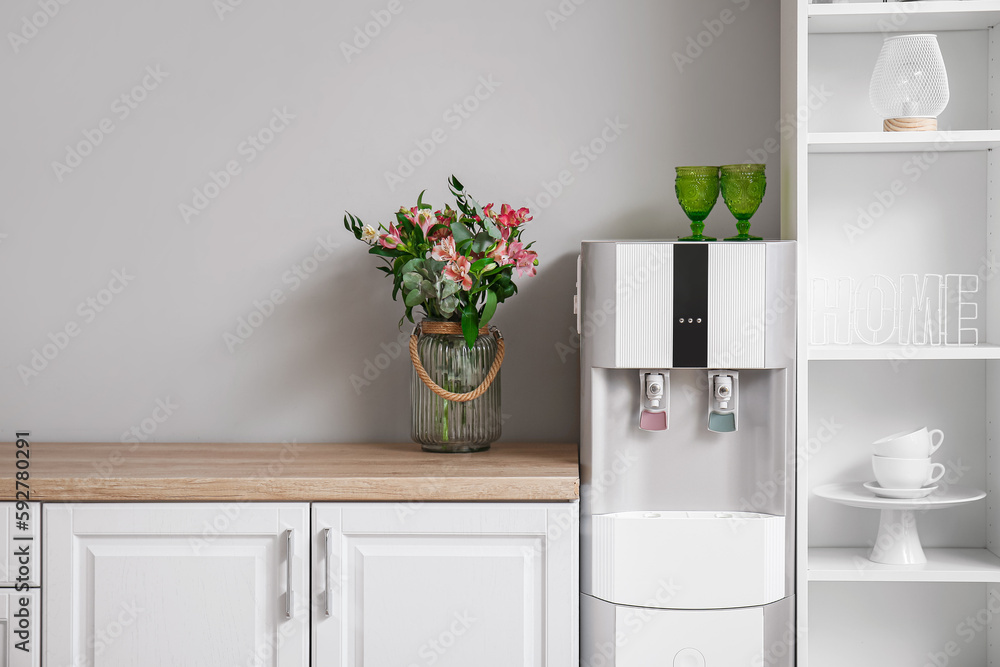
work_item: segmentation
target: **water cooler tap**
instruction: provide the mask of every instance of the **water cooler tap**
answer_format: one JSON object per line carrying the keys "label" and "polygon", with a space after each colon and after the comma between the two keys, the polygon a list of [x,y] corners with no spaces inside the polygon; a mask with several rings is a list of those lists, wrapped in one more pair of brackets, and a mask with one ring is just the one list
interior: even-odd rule
{"label": "water cooler tap", "polygon": [[640,411],[639,428],[648,431],[665,431],[668,427],[669,397],[669,371],[644,370],[640,372]]}
{"label": "water cooler tap", "polygon": [[708,379],[710,395],[709,400],[708,430],[722,433],[738,431],[738,397],[739,375],[737,371],[708,371]]}

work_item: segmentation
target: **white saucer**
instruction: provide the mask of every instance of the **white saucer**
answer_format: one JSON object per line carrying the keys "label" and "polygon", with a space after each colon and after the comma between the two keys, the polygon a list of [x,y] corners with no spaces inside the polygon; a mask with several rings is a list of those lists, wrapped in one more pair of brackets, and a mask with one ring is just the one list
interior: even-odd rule
{"label": "white saucer", "polygon": [[867,482],[863,484],[864,488],[872,492],[877,496],[881,497],[899,499],[912,499],[923,498],[929,495],[938,489],[938,484],[916,489],[887,489],[880,486],[878,482]]}

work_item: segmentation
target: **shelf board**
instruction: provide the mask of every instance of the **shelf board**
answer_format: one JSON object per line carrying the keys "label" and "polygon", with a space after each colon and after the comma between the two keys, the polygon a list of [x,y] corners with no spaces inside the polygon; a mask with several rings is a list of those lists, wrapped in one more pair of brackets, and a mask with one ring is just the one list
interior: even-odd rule
{"label": "shelf board", "polygon": [[958,131],[908,132],[827,132],[808,134],[808,153],[914,152],[980,151],[1000,147],[1000,130],[962,130]]}
{"label": "shelf board", "polygon": [[934,31],[969,30],[987,29],[1000,23],[1000,3],[993,0],[928,0],[923,2],[891,3],[876,2],[827,4],[810,4],[808,11],[808,32],[813,33],[861,33],[872,32],[889,34]]}
{"label": "shelf board", "polygon": [[924,550],[927,560],[926,564],[905,566],[874,563],[868,560],[869,548],[809,548],[808,553],[808,581],[886,582],[1000,582],[1000,559],[986,548],[928,548]]}
{"label": "shelf board", "polygon": [[809,346],[808,353],[808,360],[890,360],[894,361],[909,360],[977,360],[1000,359],[1000,345],[992,344],[982,344],[978,345],[950,346],[925,346],[921,347],[894,345],[835,345]]}

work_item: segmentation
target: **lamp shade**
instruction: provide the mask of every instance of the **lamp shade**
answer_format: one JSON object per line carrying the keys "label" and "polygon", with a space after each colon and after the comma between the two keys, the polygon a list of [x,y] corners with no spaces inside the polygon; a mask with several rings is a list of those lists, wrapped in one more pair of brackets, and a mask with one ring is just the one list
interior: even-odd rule
{"label": "lamp shade", "polygon": [[949,89],[947,73],[936,35],[932,34],[915,34],[889,37],[885,39],[870,82],[870,100],[874,109],[884,119],[883,130],[888,131],[925,130],[937,130],[936,118],[945,108],[949,100]]}

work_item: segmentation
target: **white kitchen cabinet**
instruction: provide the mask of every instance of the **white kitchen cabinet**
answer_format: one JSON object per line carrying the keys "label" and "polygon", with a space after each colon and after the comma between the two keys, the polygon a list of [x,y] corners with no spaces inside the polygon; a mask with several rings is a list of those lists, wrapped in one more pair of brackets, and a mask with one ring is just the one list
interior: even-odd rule
{"label": "white kitchen cabinet", "polygon": [[46,666],[97,665],[104,667],[209,667],[234,666],[305,667],[308,663],[309,620],[308,589],[308,504],[188,504],[44,504],[44,649]]}
{"label": "white kitchen cabinet", "polygon": [[578,503],[543,504],[429,503],[370,503],[314,504],[313,509],[313,664],[317,667],[470,667],[576,667],[578,661]]}

